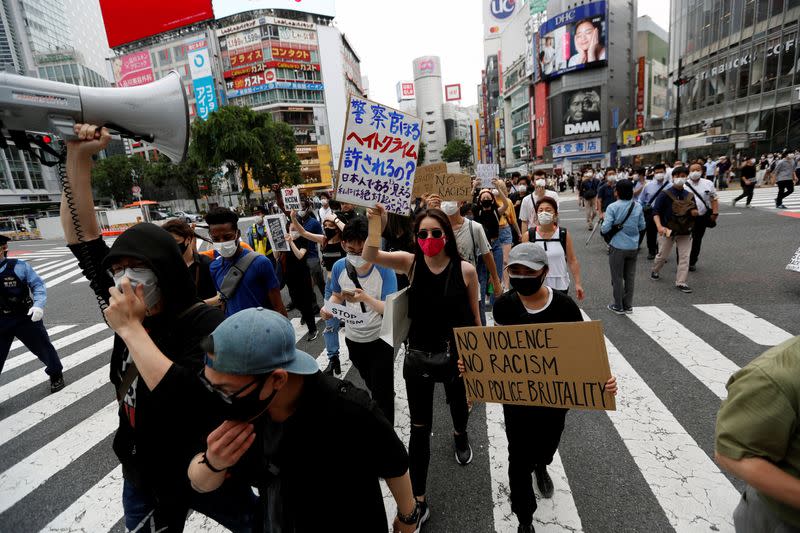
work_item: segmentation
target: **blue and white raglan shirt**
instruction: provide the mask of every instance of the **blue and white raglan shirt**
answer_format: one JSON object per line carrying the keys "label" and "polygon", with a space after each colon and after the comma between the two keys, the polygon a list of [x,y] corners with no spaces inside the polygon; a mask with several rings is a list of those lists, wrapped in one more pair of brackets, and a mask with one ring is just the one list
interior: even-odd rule
{"label": "blue and white raglan shirt", "polygon": [[[367,274],[363,275],[359,274],[358,279],[362,289],[373,298],[385,301],[387,296],[397,291],[397,280],[395,272],[391,269],[374,264]],[[382,315],[375,312],[370,306],[365,304],[366,312],[366,320],[363,326],[352,326],[346,323],[345,332],[346,337],[354,342],[367,343],[379,338],[382,320]],[[355,285],[348,275],[346,268],[347,258],[339,259],[334,265],[330,281],[332,293],[341,293],[343,289],[355,290]],[[362,308],[359,302],[346,302],[342,304],[360,313]]]}
{"label": "blue and white raglan shirt", "polygon": [[[18,258],[8,258],[11,259],[16,259],[16,264],[14,268],[14,273],[22,282],[27,283],[32,295],[33,302],[33,306],[44,309],[47,300],[45,283],[34,270],[32,266],[25,261]],[[0,275],[8,268],[8,260],[4,260],[0,265]]]}

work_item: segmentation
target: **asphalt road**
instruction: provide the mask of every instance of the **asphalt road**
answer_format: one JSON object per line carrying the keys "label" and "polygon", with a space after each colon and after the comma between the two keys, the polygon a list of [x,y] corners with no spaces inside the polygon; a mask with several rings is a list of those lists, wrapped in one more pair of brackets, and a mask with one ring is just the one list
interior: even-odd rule
{"label": "asphalt road", "polygon": [[[556,460],[550,469],[557,488],[553,500],[540,500],[535,519],[537,531],[732,531],[730,514],[737,503],[739,482],[719,472],[712,462],[714,422],[728,375],[782,339],[800,333],[800,273],[785,271],[785,266],[800,244],[800,220],[763,208],[745,210],[723,203],[718,227],[707,232],[698,268],[688,279],[695,292],[687,296],[674,288],[675,259],[665,265],[660,282],[650,281],[645,251],[639,254],[634,315],[616,317],[605,308],[612,298],[605,244],[598,235],[585,247],[586,230],[575,200],[568,197],[561,203],[561,223],[573,232],[587,296],[580,306],[589,317],[603,321],[612,371],[621,382],[616,412],[571,411]],[[112,387],[107,383],[108,337],[88,284],[76,282],[80,276],[59,242],[12,243],[12,252],[32,258],[35,267],[51,274],[45,320],[60,351],[69,388],[51,397],[39,361],[25,359],[25,348],[13,348],[0,381],[0,531],[122,531],[119,474],[110,441],[116,424]],[[496,405],[475,404],[468,425],[475,457],[471,465],[460,467],[453,460],[450,414],[440,387],[436,397],[428,496],[433,514],[424,531],[439,532],[517,531],[507,500],[507,461],[502,412]],[[409,424],[399,356],[395,371],[397,432],[407,441]],[[310,343],[302,339],[305,329],[293,312],[299,347],[325,362],[322,338]],[[186,531],[220,529],[193,516]],[[346,378],[360,385],[361,379],[343,355]],[[321,441],[319,453],[336,461],[335,446]]]}

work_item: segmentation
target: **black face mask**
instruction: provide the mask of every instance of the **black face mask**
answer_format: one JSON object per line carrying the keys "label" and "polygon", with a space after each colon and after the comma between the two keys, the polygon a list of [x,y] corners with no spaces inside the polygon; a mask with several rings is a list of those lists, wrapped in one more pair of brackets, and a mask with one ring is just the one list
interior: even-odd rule
{"label": "black face mask", "polygon": [[184,254],[188,248],[189,247],[189,243],[187,242],[182,242],[178,244],[178,246],[181,252],[181,254]]}
{"label": "black face mask", "polygon": [[526,277],[520,278],[514,277],[510,277],[509,280],[511,287],[523,296],[530,296],[536,293],[541,287],[547,274],[545,273],[537,277]]}
{"label": "black face mask", "polygon": [[330,240],[330,239],[334,238],[337,234],[337,230],[332,228],[325,228],[324,231],[326,238]]}
{"label": "black face mask", "polygon": [[263,414],[266,410],[277,393],[277,388],[265,399],[261,400],[259,397],[263,384],[263,382],[256,390],[244,396],[231,398],[232,402],[224,407],[224,414],[226,419],[240,421],[251,422]]}
{"label": "black face mask", "polygon": [[493,204],[493,201],[491,200],[481,200],[481,206],[486,209],[491,208]]}

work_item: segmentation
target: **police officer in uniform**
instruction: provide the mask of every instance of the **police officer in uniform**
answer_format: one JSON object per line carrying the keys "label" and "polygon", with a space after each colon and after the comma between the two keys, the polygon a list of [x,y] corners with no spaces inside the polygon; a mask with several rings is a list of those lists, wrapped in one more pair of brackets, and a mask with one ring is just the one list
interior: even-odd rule
{"label": "police officer in uniform", "polygon": [[65,385],[62,373],[63,368],[56,351],[50,340],[42,321],[46,299],[46,285],[29,264],[21,260],[8,258],[8,237],[0,235],[0,373],[10,350],[13,339],[17,338],[44,363],[51,382],[51,392],[56,392],[62,389]]}
{"label": "police officer in uniform", "polygon": [[254,210],[254,214],[257,218],[256,222],[249,228],[246,236],[247,242],[255,252],[265,255],[275,266],[275,260],[267,232],[268,231],[263,217],[266,215],[266,209],[262,206],[257,206]]}

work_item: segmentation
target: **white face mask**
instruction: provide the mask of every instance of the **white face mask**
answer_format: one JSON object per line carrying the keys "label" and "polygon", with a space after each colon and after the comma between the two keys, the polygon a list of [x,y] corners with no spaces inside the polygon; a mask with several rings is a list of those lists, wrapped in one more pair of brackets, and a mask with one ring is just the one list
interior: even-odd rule
{"label": "white face mask", "polygon": [[217,242],[213,243],[213,249],[219,253],[219,255],[225,258],[229,258],[233,256],[236,252],[238,248],[238,239],[234,239],[236,240],[221,242]]}
{"label": "white face mask", "polygon": [[445,214],[449,216],[454,216],[459,210],[458,202],[454,201],[442,201],[440,207]]}
{"label": "white face mask", "polygon": [[587,178],[591,179],[593,176],[593,174],[591,173],[586,173],[582,176],[585,178]]}
{"label": "white face mask", "polygon": [[614,183],[618,180],[617,179],[616,175],[607,175],[606,178],[610,183]]}
{"label": "white face mask", "polygon": [[535,186],[537,187],[544,188],[546,185],[546,180],[542,179],[537,179],[535,182]]}
{"label": "white face mask", "polygon": [[115,287],[121,291],[122,278],[128,277],[131,283],[131,287],[135,289],[139,285],[144,286],[144,302],[148,309],[156,305],[161,299],[161,292],[157,284],[157,279],[155,274],[151,269],[139,267],[134,268],[127,268],[119,272],[113,276]]}
{"label": "white face mask", "polygon": [[348,253],[346,257],[348,262],[350,262],[355,268],[359,268],[365,265],[368,262],[360,255]]}
{"label": "white face mask", "polygon": [[686,182],[686,178],[674,178],[673,181],[673,185],[680,187],[682,187],[684,186]]}
{"label": "white face mask", "polygon": [[554,218],[554,214],[544,211],[546,212],[541,212],[537,215],[539,223],[545,225],[551,224],[553,222]]}
{"label": "white face mask", "polygon": [[694,181],[698,181],[701,177],[701,173],[698,171],[694,171],[689,173],[689,179],[693,180]]}
{"label": "white face mask", "polygon": [[517,187],[519,193],[524,194],[527,192],[527,186],[524,184],[522,184]]}
{"label": "white face mask", "polygon": [[663,181],[665,177],[665,173],[657,173],[655,174],[654,175],[654,179],[659,182]]}
{"label": "white face mask", "polygon": [[325,198],[322,198],[320,201],[321,205],[325,207],[327,207],[329,203],[329,200]]}

